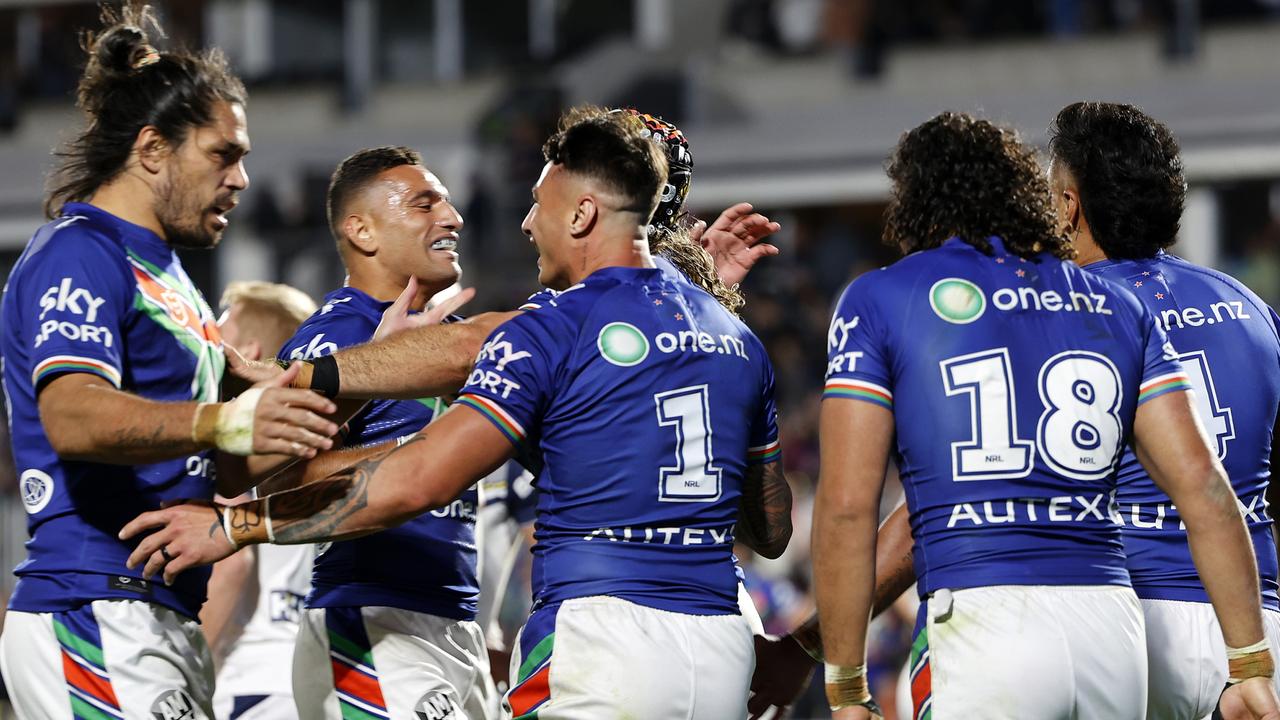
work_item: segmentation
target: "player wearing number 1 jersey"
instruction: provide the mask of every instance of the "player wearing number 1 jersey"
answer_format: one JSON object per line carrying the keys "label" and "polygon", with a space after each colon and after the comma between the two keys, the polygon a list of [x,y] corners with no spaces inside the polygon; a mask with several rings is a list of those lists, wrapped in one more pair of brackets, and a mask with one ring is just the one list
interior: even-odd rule
{"label": "player wearing number 1 jersey", "polygon": [[[1264,495],[1269,481],[1272,430],[1280,403],[1280,348],[1274,312],[1238,280],[1163,252],[1175,242],[1185,190],[1177,143],[1168,129],[1133,106],[1102,103],[1076,103],[1061,110],[1054,123],[1050,143],[1055,204],[1086,270],[1126,285],[1168,333],[1191,382],[1200,419],[1239,499],[1253,542],[1259,572],[1267,633],[1273,647],[1280,642],[1280,600],[1277,596],[1277,555]],[[1227,678],[1227,662],[1216,617],[1194,566],[1179,512],[1146,473],[1132,448],[1120,460],[1117,497],[1130,576],[1144,609],[1150,670],[1148,719],[1208,717]]]}
{"label": "player wearing number 1 jersey", "polygon": [[[837,718],[867,718],[873,710],[865,681],[865,619],[870,608],[879,492],[892,446],[907,496],[922,606],[913,652],[916,718],[1143,718],[1145,707],[1146,663],[1141,608],[1130,586],[1113,500],[1115,466],[1131,433],[1139,455],[1177,501],[1198,553],[1212,547],[1215,562],[1202,568],[1233,647],[1247,647],[1264,637],[1249,539],[1221,470],[1198,435],[1186,389],[1187,377],[1148,310],[1121,287],[1075,267],[1067,240],[1055,235],[1047,185],[1032,152],[1010,132],[964,115],[944,113],[905,134],[888,166],[894,188],[885,235],[911,254],[892,266],[857,278],[838,301],[828,340],[829,362],[822,414],[822,476],[815,505],[814,557],[826,660],[827,692]],[[1256,677],[1241,692],[1261,693],[1260,704],[1275,708],[1270,685]]]}

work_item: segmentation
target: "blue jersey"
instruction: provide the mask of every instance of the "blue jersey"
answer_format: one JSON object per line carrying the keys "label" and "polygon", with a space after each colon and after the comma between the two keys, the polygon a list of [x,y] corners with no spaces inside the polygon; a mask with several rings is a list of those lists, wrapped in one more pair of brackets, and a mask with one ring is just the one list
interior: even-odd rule
{"label": "blue jersey", "polygon": [[[475,525],[479,494],[474,486],[446,507],[434,510],[396,527],[356,539],[332,543],[318,555],[314,565],[311,591],[307,599],[309,607],[350,607],[387,606],[454,619],[474,620],[479,595]],[[299,328],[277,355],[282,358],[307,359],[332,353],[341,348],[370,341],[389,302],[378,301],[358,289],[345,287],[328,294],[322,307]],[[345,440],[348,446],[375,444],[409,435],[425,427],[443,407],[443,402],[435,399],[371,401],[348,422]]]}
{"label": "blue jersey", "polygon": [[156,234],[87,204],[68,203],[60,217],[37,231],[11,272],[0,307],[3,318],[3,374],[14,459],[28,519],[28,557],[14,572],[20,577],[9,607],[26,612],[66,611],[97,599],[115,598],[152,601],[194,618],[204,600],[208,568],[184,571],[171,586],[141,580],[141,569],[127,570],[124,563],[137,541],[120,542],[115,534],[138,514],[157,509],[164,501],[213,497],[211,452],[203,452],[156,463],[132,466],[61,460],[52,449],[38,415],[37,394],[43,385],[64,373],[89,373],[124,391],[155,401],[217,401],[224,362],[221,340],[211,311],[168,244]]}
{"label": "blue jersey", "polygon": [[892,409],[895,423],[897,461],[910,510],[915,566],[922,595],[938,589],[1001,585],[1128,585],[1115,501],[1115,469],[1130,434],[1137,404],[1187,386],[1186,377],[1150,313],[1125,289],[1046,254],[1029,261],[1007,253],[995,237],[991,257],[955,237],[938,248],[912,254],[892,266],[862,275],[845,290],[835,311],[828,339],[829,359],[824,400],[855,399]]}
{"label": "blue jersey", "polygon": [[612,267],[599,270],[567,291],[547,296],[537,305],[492,332],[458,401],[487,417],[522,453],[540,456],[533,576],[534,602],[545,606],[581,596],[610,595],[650,607],[692,614],[737,614],[735,572],[731,554],[742,481],[749,463],[775,462],[779,458],[772,368],[758,339],[709,295],[664,269]]}
{"label": "blue jersey", "polygon": [[[1150,260],[1108,260],[1088,265],[1087,270],[1123,284],[1144,303],[1171,340],[1192,384],[1198,413],[1242,505],[1256,553],[1264,605],[1280,611],[1277,593],[1277,554],[1264,495],[1269,479],[1272,433],[1280,404],[1280,346],[1274,313],[1256,295],[1234,278],[1162,252]],[[1209,602],[1192,560],[1184,527],[1170,499],[1154,485],[1130,448],[1120,464],[1118,494],[1128,566],[1136,593],[1143,598]]]}

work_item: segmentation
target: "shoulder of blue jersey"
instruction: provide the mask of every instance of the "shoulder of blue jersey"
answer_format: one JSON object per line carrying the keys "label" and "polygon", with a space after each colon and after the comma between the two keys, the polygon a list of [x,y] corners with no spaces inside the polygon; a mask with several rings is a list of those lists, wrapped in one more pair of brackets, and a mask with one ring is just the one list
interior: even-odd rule
{"label": "shoulder of blue jersey", "polygon": [[322,307],[304,322],[280,350],[278,357],[297,360],[308,359],[330,354],[340,348],[367,342],[372,336],[377,327],[377,321],[353,306],[352,298],[330,293]]}
{"label": "shoulder of blue jersey", "polygon": [[1238,279],[1222,271],[1192,263],[1178,256],[1166,255],[1166,262],[1178,269],[1197,274],[1205,278],[1210,282],[1215,282],[1224,285],[1232,291],[1239,294],[1252,303],[1262,316],[1268,315],[1266,311],[1269,307],[1254,291]]}
{"label": "shoulder of blue jersey", "polygon": [[57,218],[41,227],[33,236],[24,254],[24,260],[28,262],[43,261],[46,257],[56,261],[63,260],[69,255],[96,251],[125,261],[125,249],[111,229],[93,221],[92,217],[81,215],[70,215]]}

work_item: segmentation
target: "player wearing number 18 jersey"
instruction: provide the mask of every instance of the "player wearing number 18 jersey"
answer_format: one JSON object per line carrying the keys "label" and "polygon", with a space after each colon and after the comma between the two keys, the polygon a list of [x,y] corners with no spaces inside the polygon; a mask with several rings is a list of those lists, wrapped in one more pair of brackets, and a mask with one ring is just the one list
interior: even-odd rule
{"label": "player wearing number 18 jersey", "polygon": [[[1236,279],[1163,252],[1176,238],[1185,190],[1177,144],[1168,129],[1133,106],[1102,103],[1077,103],[1063,109],[1055,120],[1051,142],[1055,204],[1079,252],[1078,261],[1089,271],[1125,285],[1147,307],[1170,338],[1191,381],[1200,419],[1239,499],[1252,537],[1259,572],[1267,633],[1273,647],[1280,641],[1280,600],[1277,596],[1277,554],[1264,496],[1269,480],[1272,431],[1280,401],[1280,345],[1274,312]],[[1178,509],[1150,479],[1132,449],[1127,449],[1119,467],[1117,498],[1131,580],[1144,608],[1150,671],[1148,719],[1203,718],[1211,713],[1227,677],[1227,662],[1216,617],[1194,565]]]}
{"label": "player wearing number 18 jersey", "polygon": [[[917,718],[1142,718],[1145,705],[1146,666],[1141,608],[1130,586],[1114,503],[1116,462],[1135,427],[1138,446],[1164,473],[1162,478],[1188,510],[1188,523],[1216,540],[1222,577],[1256,589],[1243,525],[1191,418],[1186,376],[1149,311],[1122,287],[1077,268],[1065,238],[1055,237],[1046,181],[1032,155],[1010,132],[963,115],[944,113],[903,136],[888,171],[895,184],[887,234],[912,254],[890,267],[866,274],[850,285],[837,304],[828,340],[829,362],[822,414],[822,469],[815,523],[815,562],[830,699],[839,719],[868,716],[860,637],[840,630],[867,617],[878,492],[892,443],[907,497],[922,607],[912,655]],[[1158,425],[1160,440],[1201,450],[1188,472],[1150,448]],[[1262,636],[1256,598],[1237,615],[1234,639],[1252,643]],[[1183,424],[1161,423],[1152,413],[1181,417]],[[850,536],[865,544],[850,552]]]}

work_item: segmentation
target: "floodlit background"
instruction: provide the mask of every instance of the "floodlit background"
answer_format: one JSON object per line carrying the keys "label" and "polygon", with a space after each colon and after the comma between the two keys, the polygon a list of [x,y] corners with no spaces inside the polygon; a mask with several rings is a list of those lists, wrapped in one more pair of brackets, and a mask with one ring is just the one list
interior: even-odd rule
{"label": "floodlit background", "polygon": [[[775,241],[784,252],[757,269],[745,284],[748,323],[765,340],[777,369],[785,464],[797,495],[795,540],[783,559],[766,563],[741,553],[768,630],[781,633],[810,611],[808,545],[810,502],[816,469],[816,419],[829,305],[842,286],[859,273],[895,259],[878,240],[887,190],[882,164],[901,132],[943,109],[970,111],[1016,126],[1036,144],[1059,107],[1081,99],[1133,102],[1169,125],[1181,141],[1191,188],[1176,253],[1233,273],[1273,305],[1280,299],[1280,0],[384,0],[172,0],[157,4],[171,44],[222,47],[250,88],[251,182],[221,247],[211,253],[184,253],[187,269],[213,303],[231,280],[264,279],[288,282],[318,298],[342,282],[342,271],[324,220],[324,191],[334,164],[358,148],[389,143],[415,146],[448,186],[466,222],[460,246],[467,284],[480,290],[468,311],[509,309],[535,289],[534,253],[519,230],[541,162],[540,147],[562,108],[581,102],[633,107],[668,118],[686,131],[696,163],[690,205],[707,221],[729,204],[746,200],[783,225]],[[95,3],[0,0],[0,269],[6,274],[41,218],[42,187],[53,147],[79,123],[70,99],[83,59],[76,31],[97,25]],[[877,694],[892,720],[894,681],[906,656],[913,611],[906,607],[876,624],[871,657]],[[9,569],[24,557],[25,519],[6,442],[0,460],[0,559]],[[512,584],[503,621],[514,629],[527,605],[527,578]],[[798,717],[825,717],[820,688],[814,687]],[[6,596],[14,578],[5,574],[0,589]]]}

